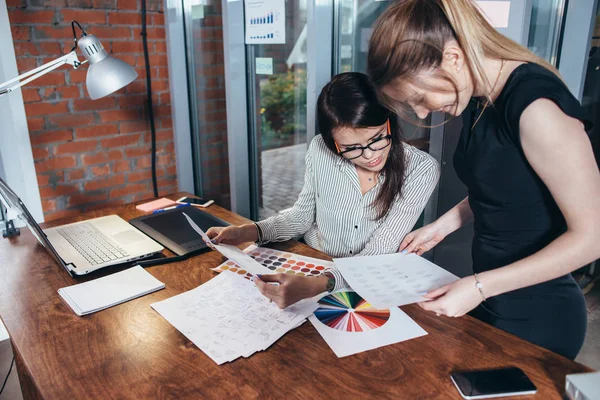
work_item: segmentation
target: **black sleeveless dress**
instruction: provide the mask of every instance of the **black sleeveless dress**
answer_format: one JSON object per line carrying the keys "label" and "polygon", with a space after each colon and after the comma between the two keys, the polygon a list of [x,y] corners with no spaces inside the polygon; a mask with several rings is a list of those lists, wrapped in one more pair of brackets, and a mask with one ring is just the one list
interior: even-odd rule
{"label": "black sleeveless dress", "polygon": [[[560,80],[551,72],[536,64],[523,64],[512,72],[501,93],[492,106],[483,109],[482,102],[472,99],[462,116],[464,125],[454,156],[454,167],[460,179],[468,187],[469,203],[474,215],[474,236],[472,248],[473,268],[476,273],[502,267],[529,256],[543,248],[566,231],[566,221],[546,186],[527,161],[520,143],[519,122],[522,111],[536,99],[545,98],[555,102],[565,114],[583,121],[589,129],[582,107]],[[576,357],[583,343],[587,324],[587,311],[584,297],[575,280],[569,274],[553,280],[490,298],[471,312],[473,316],[515,335],[572,359]],[[566,141],[570,132],[564,132]]]}

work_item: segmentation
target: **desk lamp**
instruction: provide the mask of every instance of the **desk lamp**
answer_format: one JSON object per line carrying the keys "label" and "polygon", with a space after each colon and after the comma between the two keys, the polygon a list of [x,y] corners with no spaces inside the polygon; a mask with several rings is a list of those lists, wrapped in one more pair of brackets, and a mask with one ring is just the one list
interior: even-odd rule
{"label": "desk lamp", "polygon": [[[94,35],[88,34],[76,20],[71,23],[75,45],[69,53],[17,77],[6,82],[0,84],[0,97],[7,94],[24,85],[66,64],[72,65],[75,70],[82,65],[89,62],[89,66],[86,78],[86,87],[90,98],[94,100],[104,97],[122,88],[137,78],[138,74],[133,68],[124,62],[108,55],[100,42]],[[3,237],[18,235],[19,231],[14,225],[12,220],[16,218],[10,207],[6,203],[7,215],[5,215],[2,202],[0,202],[0,214],[6,222],[6,228],[3,232]],[[84,62],[79,61],[75,51],[78,46],[85,58]],[[82,32],[81,38],[78,40],[75,30],[76,24]]]}
{"label": "desk lamp", "polygon": [[[90,98],[94,100],[110,94],[122,88],[137,78],[137,72],[130,66],[123,61],[110,56],[105,50],[100,42],[94,35],[88,34],[76,20],[71,22],[75,45],[71,52],[52,61],[6,82],[0,84],[0,97],[66,64],[72,65],[75,70],[89,61],[89,66],[86,78],[86,87]],[[86,60],[80,62],[75,51],[78,46]],[[75,30],[76,24],[82,32],[82,37],[78,40]]]}

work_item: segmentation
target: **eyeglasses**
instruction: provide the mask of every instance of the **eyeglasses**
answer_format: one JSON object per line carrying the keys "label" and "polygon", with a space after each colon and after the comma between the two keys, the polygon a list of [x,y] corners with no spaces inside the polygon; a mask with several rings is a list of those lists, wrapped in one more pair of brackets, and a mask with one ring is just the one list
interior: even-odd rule
{"label": "eyeglasses", "polygon": [[374,152],[382,150],[389,146],[392,138],[389,119],[388,118],[387,125],[387,135],[376,139],[371,142],[366,146],[356,146],[350,149],[343,151],[342,152],[336,142],[335,145],[339,155],[349,160],[352,160],[360,157],[364,154],[364,150],[368,148],[370,150]]}

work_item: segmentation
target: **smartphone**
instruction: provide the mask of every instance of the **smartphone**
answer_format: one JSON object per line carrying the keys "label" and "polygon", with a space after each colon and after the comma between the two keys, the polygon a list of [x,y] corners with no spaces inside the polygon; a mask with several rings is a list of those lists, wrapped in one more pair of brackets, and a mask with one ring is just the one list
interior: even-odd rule
{"label": "smartphone", "polygon": [[213,200],[209,200],[207,201],[201,198],[183,197],[177,200],[176,199],[176,203],[185,204],[189,204],[193,206],[200,207],[204,208],[209,206],[215,202]]}
{"label": "smartphone", "polygon": [[464,399],[483,399],[506,396],[511,396],[535,394],[538,391],[536,387],[522,370],[516,367],[509,367],[507,368],[486,370],[468,371],[458,371],[451,374],[451,379]]}

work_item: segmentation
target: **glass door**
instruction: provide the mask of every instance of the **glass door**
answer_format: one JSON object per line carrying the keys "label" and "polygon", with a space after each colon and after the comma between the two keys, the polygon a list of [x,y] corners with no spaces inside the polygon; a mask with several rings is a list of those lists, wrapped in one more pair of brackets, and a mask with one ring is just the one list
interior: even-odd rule
{"label": "glass door", "polygon": [[226,208],[230,207],[229,169],[224,67],[223,37],[223,17],[221,0],[184,0],[187,60],[189,107],[192,143],[192,152],[195,193],[206,199],[212,199],[219,205]]}
{"label": "glass door", "polygon": [[597,162],[600,168],[600,1],[596,13],[594,27],[592,33],[590,50],[585,71],[585,78],[583,90],[582,105],[587,113],[587,118],[591,120],[594,125],[590,133],[589,131]]}
{"label": "glass door", "polygon": [[[337,0],[335,9],[334,38],[334,73],[350,72],[350,71],[366,73],[368,45],[373,29],[373,25],[377,19],[387,8],[392,3],[388,1],[358,0]],[[417,122],[416,115],[413,123],[399,119],[405,141],[423,151],[430,153],[436,151],[431,148],[432,132],[431,126],[440,124],[443,120],[444,116],[434,113],[425,120]],[[422,214],[415,228],[422,226],[425,220],[432,220],[434,202],[429,204],[431,208]],[[426,215],[429,210],[432,215]],[[439,160],[437,154],[433,155]],[[436,196],[435,192],[432,197]]]}
{"label": "glass door", "polygon": [[303,186],[305,165],[304,159],[307,148],[307,0],[285,0],[285,44],[255,44],[246,46],[250,147],[252,156],[250,160],[251,172],[251,214],[254,219],[263,219],[276,214],[293,206]]}
{"label": "glass door", "polygon": [[566,0],[533,0],[530,26],[527,45],[529,49],[552,64],[556,67],[559,54],[560,44],[564,22]]}

